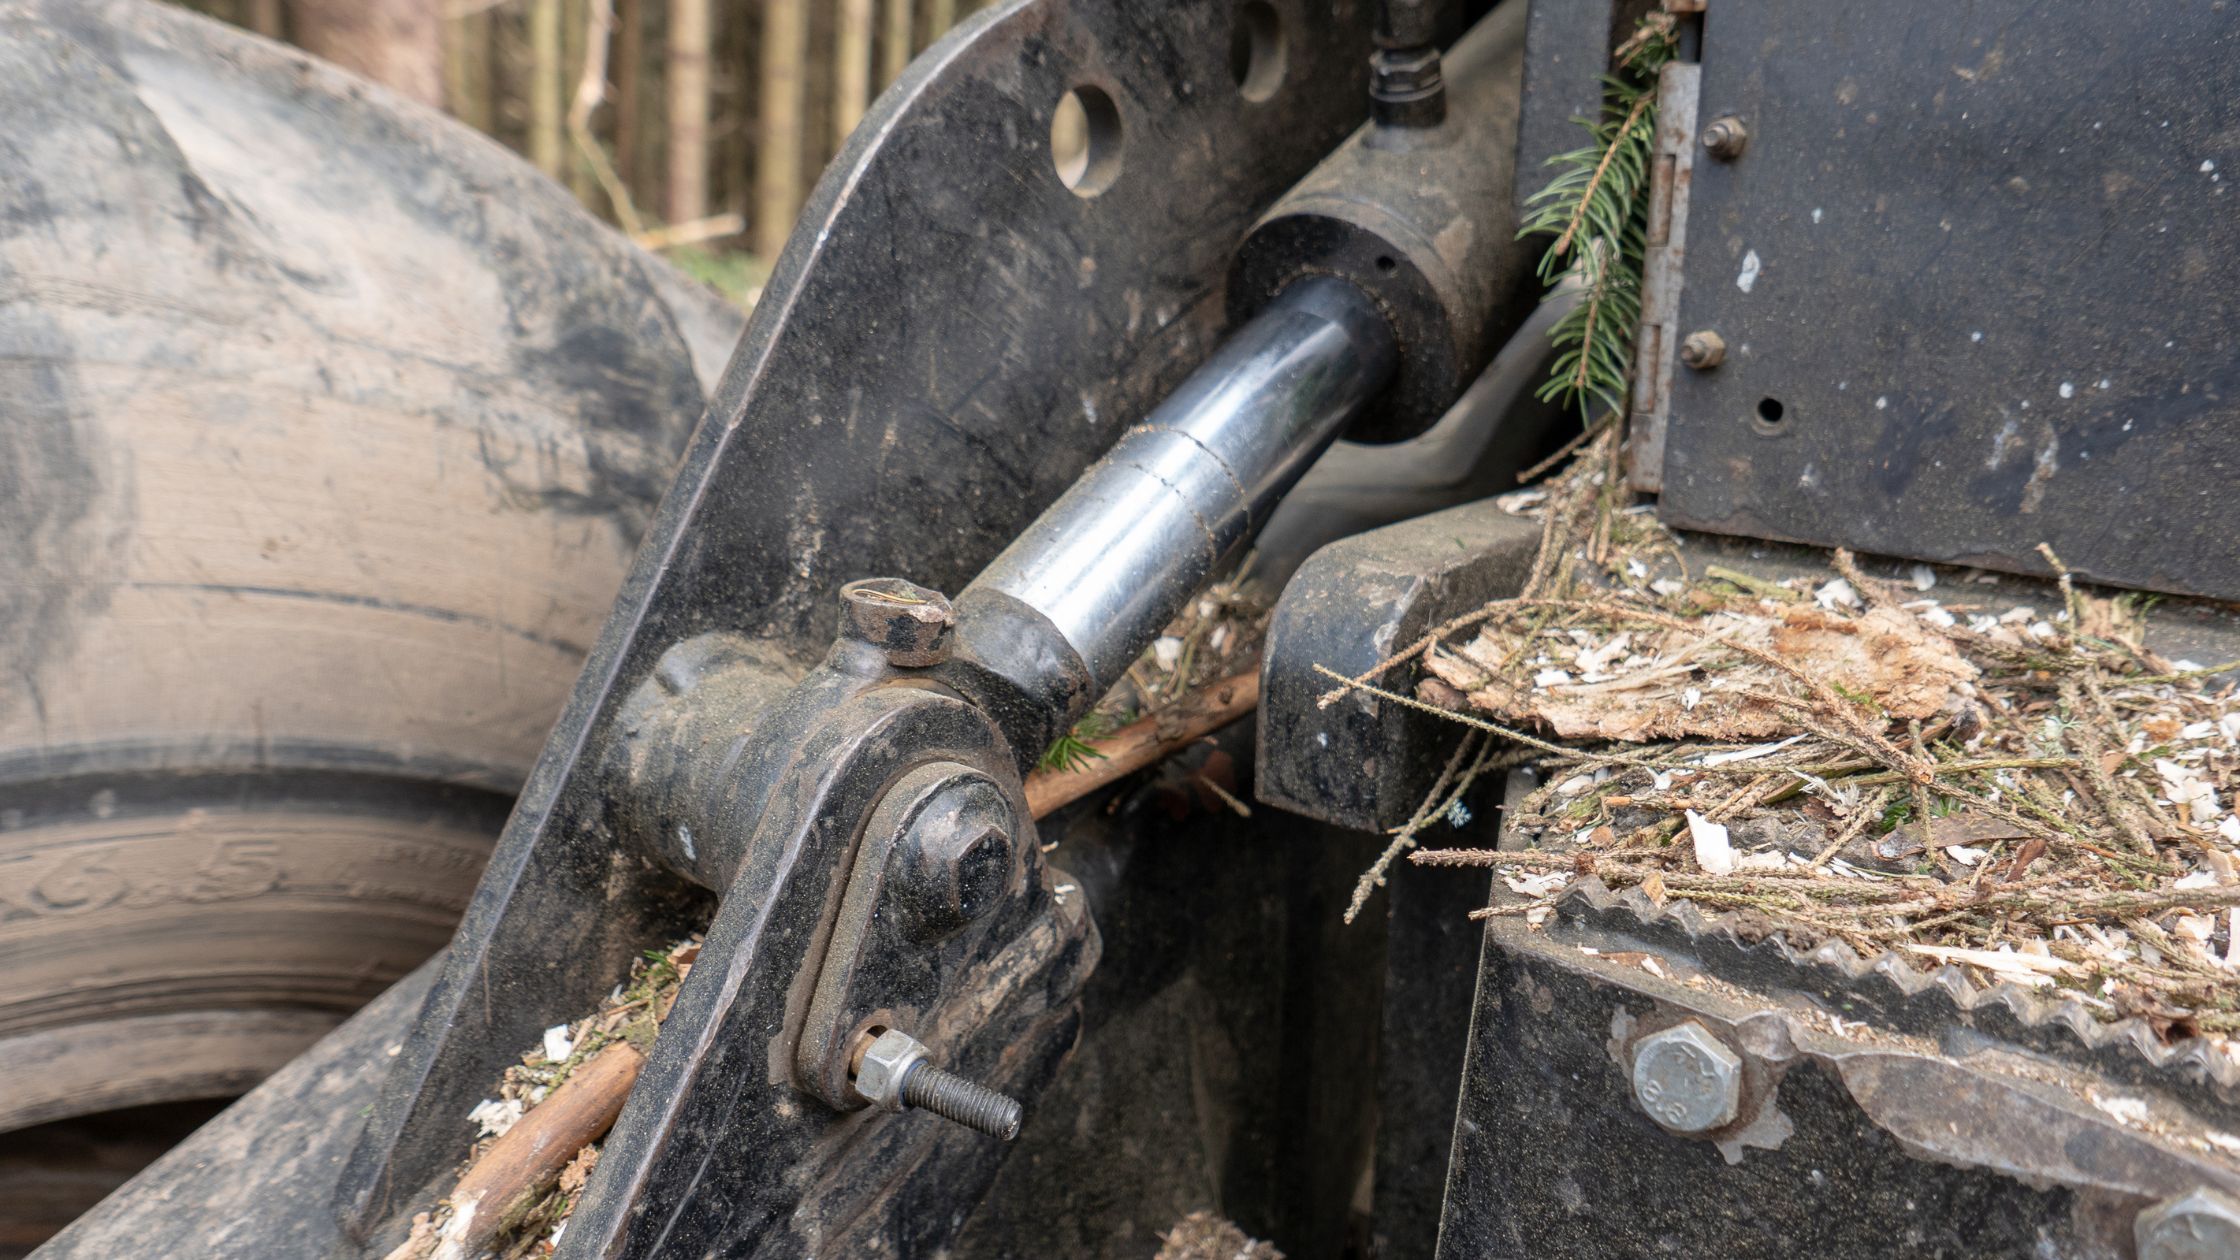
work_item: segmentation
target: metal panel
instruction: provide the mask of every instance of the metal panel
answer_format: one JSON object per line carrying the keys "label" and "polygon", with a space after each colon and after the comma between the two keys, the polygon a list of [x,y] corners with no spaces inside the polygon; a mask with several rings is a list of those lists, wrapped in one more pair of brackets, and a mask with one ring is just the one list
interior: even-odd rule
{"label": "metal panel", "polygon": [[1927,5],[1881,0],[1832,5],[1722,0],[1704,16],[1700,121],[1739,115],[1751,134],[1739,158],[1696,163],[1681,328],[1717,330],[1729,348],[1724,366],[1673,381],[1662,504],[1667,520],[1688,526],[2042,573],[2036,545],[2049,542],[2073,568],[2107,582],[2231,598],[2240,595],[2240,554],[2230,501],[2240,482],[2240,67],[2240,9],[2210,0],[2047,7],[2018,0]]}

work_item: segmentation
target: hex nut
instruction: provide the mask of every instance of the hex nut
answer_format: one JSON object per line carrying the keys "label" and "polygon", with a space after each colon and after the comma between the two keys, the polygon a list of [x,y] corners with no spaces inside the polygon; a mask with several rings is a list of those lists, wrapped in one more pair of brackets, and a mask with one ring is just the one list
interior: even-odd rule
{"label": "hex nut", "polygon": [[1717,367],[1724,359],[1726,348],[1723,338],[1715,331],[1700,330],[1686,335],[1681,346],[1679,356],[1682,363],[1693,370],[1702,371]]}
{"label": "hex nut", "polygon": [[882,652],[890,664],[902,668],[922,668],[942,663],[947,658],[955,615],[948,599],[940,593],[899,578],[873,578],[850,582],[840,589],[845,614],[844,631]]}
{"label": "hex nut", "polygon": [[1701,136],[1701,144],[1711,156],[1723,160],[1733,160],[1742,154],[1748,142],[1748,129],[1739,117],[1728,115],[1716,119],[1706,127]]}
{"label": "hex nut", "polygon": [[2201,1188],[2167,1200],[2140,1213],[2133,1224],[2138,1260],[2219,1260],[2240,1255],[2240,1200],[2213,1189]]}
{"label": "hex nut", "polygon": [[882,1032],[861,1050],[854,1068],[854,1088],[869,1105],[897,1113],[904,1109],[902,1084],[909,1072],[928,1058],[927,1048],[911,1036],[898,1030],[889,1029]]}
{"label": "hex nut", "polygon": [[1731,1124],[1739,1114],[1743,1064],[1739,1056],[1693,1020],[1645,1037],[1636,1047],[1632,1067],[1632,1086],[1636,1100],[1651,1117],[1668,1130],[1685,1134],[1705,1133]]}

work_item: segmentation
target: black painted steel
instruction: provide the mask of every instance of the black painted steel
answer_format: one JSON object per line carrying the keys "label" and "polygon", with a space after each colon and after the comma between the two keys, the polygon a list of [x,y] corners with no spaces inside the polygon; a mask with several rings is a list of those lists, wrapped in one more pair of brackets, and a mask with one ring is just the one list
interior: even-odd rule
{"label": "black painted steel", "polygon": [[1345,278],[1371,297],[1395,327],[1402,363],[1394,387],[1356,421],[1346,436],[1355,441],[1389,442],[1418,435],[1437,421],[1530,309],[1533,245],[1515,239],[1517,221],[1512,201],[1526,6],[1500,5],[1462,37],[1442,59],[1448,114],[1435,126],[1363,126],[1261,219],[1238,254],[1227,295],[1230,312],[1241,322],[1305,274]]}
{"label": "black painted steel", "polygon": [[[616,842],[636,824],[608,809],[610,741],[619,707],[672,645],[711,631],[743,631],[807,660],[832,636],[842,580],[888,572],[953,590],[1209,351],[1220,327],[1219,277],[1247,222],[1360,118],[1367,12],[1355,4],[1309,19],[1299,3],[1276,5],[1289,37],[1284,84],[1258,103],[1226,88],[1226,14],[1185,2],[1119,5],[1016,0],[978,13],[921,58],[873,110],[806,209],[570,704],[527,787],[422,1018],[403,1048],[346,1177],[344,1212],[374,1230],[448,1169],[469,1136],[464,1116],[499,1068],[549,1024],[594,1006],[644,944],[674,881]],[[1079,197],[1058,179],[1047,144],[1050,110],[1072,85],[1099,83],[1122,114],[1120,176],[1097,197]],[[603,1207],[604,1186],[643,1176],[653,1137],[627,1112],[589,1199],[580,1249],[624,1226]],[[680,1043],[715,1032],[737,990],[725,967],[701,968],[686,987]],[[747,933],[746,873],[799,856],[808,832],[770,852],[737,835],[723,843],[740,875],[716,931]],[[752,888],[796,958],[826,913],[819,897]],[[819,849],[815,861],[828,876],[840,855]],[[774,494],[767,469],[794,470]]]}
{"label": "black painted steel", "polygon": [[1698,161],[1689,200],[1681,329],[1717,331],[1729,349],[1718,369],[1674,376],[1661,505],[1666,520],[1697,528],[2042,573],[2041,542],[2078,573],[2117,584],[2227,598],[2240,597],[2240,551],[2231,529],[2240,477],[2240,43],[2240,12],[2212,0],[2065,7],[2054,21],[2028,0],[1924,6],[1889,0],[1834,6],[1723,0],[1704,14],[1699,118],[1739,117],[1751,139],[1734,161]]}
{"label": "black painted steel", "polygon": [[[2033,997],[1984,998],[1966,1018],[1954,996],[1973,988],[1954,974],[1948,986],[1916,979],[1914,997],[1866,968],[1831,990],[1826,973],[1771,941],[1690,927],[1631,893],[1621,903],[1599,892],[1573,894],[1541,929],[1510,916],[1487,923],[1438,1253],[1442,1258],[1557,1255],[1595,1260],[1658,1254],[1848,1258],[1972,1256],[2065,1260],[2131,1255],[2135,1216],[2163,1198],[2206,1185],[2231,1192],[2240,1182],[2203,1136],[2229,1125],[2229,1105],[2180,1070],[2109,1075],[2059,1018],[2031,1025],[2031,1054],[2003,1041]],[[1691,1020],[1741,1061],[1738,1113],[1733,1123],[1699,1138],[1672,1134],[1652,1121],[1629,1083],[1631,1054],[1646,1035]],[[2118,1117],[2126,1104],[2153,1112],[2153,1124],[2129,1126]]]}
{"label": "black painted steel", "polygon": [[[1289,584],[1272,615],[1262,656],[1259,799],[1316,819],[1369,832],[1399,826],[1418,808],[1454,744],[1452,723],[1360,692],[1341,695],[1326,706],[1321,702],[1340,685],[1324,669],[1349,677],[1365,673],[1445,619],[1521,588],[1539,544],[1540,525],[1502,511],[1490,500],[1420,517],[1333,543],[1312,556]],[[1411,693],[1420,667],[1413,662],[1376,680],[1382,689]]]}

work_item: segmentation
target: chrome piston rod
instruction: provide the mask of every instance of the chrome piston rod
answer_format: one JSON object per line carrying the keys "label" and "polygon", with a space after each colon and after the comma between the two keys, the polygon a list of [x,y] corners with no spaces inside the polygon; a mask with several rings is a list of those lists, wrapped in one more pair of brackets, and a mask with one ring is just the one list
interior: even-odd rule
{"label": "chrome piston rod", "polygon": [[1074,651],[1098,693],[1113,683],[1191,596],[1242,553],[1282,496],[1397,370],[1398,348],[1389,322],[1359,290],[1343,280],[1313,276],[1293,284],[1239,330],[1170,397],[1127,433],[974,581],[972,589],[1002,593],[1040,613]]}

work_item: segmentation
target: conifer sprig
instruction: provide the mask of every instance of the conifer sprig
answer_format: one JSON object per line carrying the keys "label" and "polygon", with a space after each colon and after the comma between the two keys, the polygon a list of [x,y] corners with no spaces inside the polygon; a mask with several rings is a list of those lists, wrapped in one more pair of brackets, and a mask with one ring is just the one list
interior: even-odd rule
{"label": "conifer sprig", "polygon": [[1538,397],[1577,406],[1584,420],[1596,405],[1622,410],[1631,374],[1633,337],[1640,318],[1640,287],[1646,244],[1647,197],[1655,149],[1657,71],[1673,56],[1673,20],[1667,13],[1647,17],[1617,53],[1618,72],[1606,78],[1601,119],[1577,119],[1592,136],[1590,145],[1549,159],[1557,175],[1529,200],[1521,235],[1552,235],[1556,238],[1540,260],[1539,277],[1550,288],[1570,278],[1580,287],[1580,300],[1550,332],[1559,352]]}

